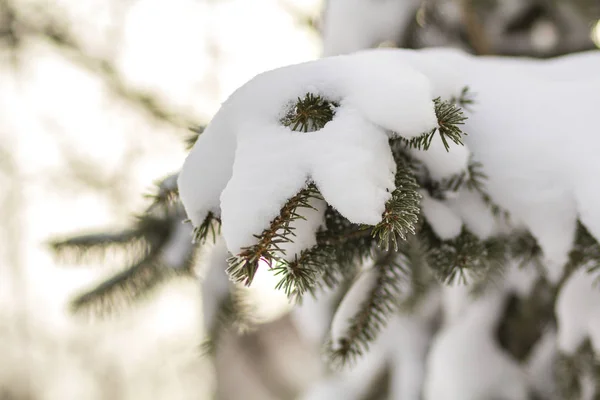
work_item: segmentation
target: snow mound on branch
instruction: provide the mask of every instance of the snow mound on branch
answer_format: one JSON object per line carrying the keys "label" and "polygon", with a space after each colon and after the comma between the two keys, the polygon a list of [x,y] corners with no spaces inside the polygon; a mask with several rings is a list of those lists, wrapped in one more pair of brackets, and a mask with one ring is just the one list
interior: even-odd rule
{"label": "snow mound on branch", "polygon": [[424,389],[424,400],[477,400],[487,398],[500,398],[510,400],[528,400],[530,390],[525,373],[518,363],[500,349],[496,344],[493,331],[498,318],[501,317],[504,301],[502,293],[493,293],[470,304],[462,315],[441,331],[434,340],[428,358],[428,369]]}
{"label": "snow mound on branch", "polygon": [[592,345],[596,352],[600,351],[600,302],[600,291],[595,281],[586,268],[581,268],[572,274],[562,287],[556,300],[555,313],[557,318],[558,332],[558,346],[560,351],[566,354],[574,354],[586,339],[590,339]]}
{"label": "snow mound on branch", "polygon": [[[196,143],[185,162],[178,181],[180,195],[186,211],[194,226],[200,226],[209,211],[221,217],[223,234],[229,250],[234,253],[254,243],[256,235],[261,233],[278,214],[281,207],[311,180],[316,184],[328,203],[353,222],[373,225],[378,223],[394,188],[395,164],[387,141],[393,132],[408,139],[421,135],[437,126],[431,86],[426,77],[405,63],[401,54],[390,52],[359,54],[329,58],[283,68],[260,74],[236,91],[223,105]],[[299,98],[304,97],[308,92],[339,104],[332,121],[317,132],[295,132],[281,124],[281,120]],[[310,243],[300,243],[299,249],[307,248]]]}
{"label": "snow mound on branch", "polygon": [[[486,189],[494,202],[509,213],[512,221],[522,223],[534,236],[543,251],[549,280],[555,283],[559,281],[573,243],[578,217],[596,239],[600,240],[600,182],[595,176],[599,168],[600,137],[597,133],[597,107],[600,90],[600,51],[565,56],[545,61],[500,57],[476,57],[454,49],[398,50],[410,65],[428,77],[435,93],[455,91],[454,84],[471,88],[475,95],[475,103],[463,130],[468,133],[464,140],[469,149],[482,164],[487,178]],[[479,223],[471,217],[467,224],[470,230],[484,237],[494,232],[489,215]],[[459,198],[452,203],[452,209],[460,209],[457,203],[467,199]]]}
{"label": "snow mound on branch", "polygon": [[[198,226],[210,211],[222,217],[224,234],[229,250],[235,253],[252,242],[278,213],[282,205],[310,180],[316,183],[328,203],[353,222],[373,225],[378,222],[393,185],[394,166],[387,141],[393,131],[408,139],[435,128],[437,122],[432,99],[437,96],[447,99],[458,94],[467,85],[475,94],[475,103],[464,127],[466,148],[454,146],[445,154],[435,137],[429,152],[415,152],[438,180],[465,170],[470,151],[480,161],[487,176],[486,189],[493,202],[509,213],[511,221],[521,224],[535,237],[544,254],[548,277],[554,283],[561,278],[574,238],[578,218],[596,239],[600,240],[600,182],[597,178],[600,137],[597,133],[597,109],[600,80],[594,72],[600,70],[600,54],[591,52],[547,61],[522,60],[494,57],[476,57],[450,49],[404,50],[379,49],[329,58],[283,68],[261,74],[236,91],[224,104],[188,156],[178,180],[182,202],[194,226]],[[340,105],[333,120],[320,131],[307,133],[293,132],[279,122],[296,101],[308,93],[319,95]],[[460,194],[447,203],[472,232],[483,238],[494,234],[500,228],[497,220],[484,211],[485,206],[476,197]]]}

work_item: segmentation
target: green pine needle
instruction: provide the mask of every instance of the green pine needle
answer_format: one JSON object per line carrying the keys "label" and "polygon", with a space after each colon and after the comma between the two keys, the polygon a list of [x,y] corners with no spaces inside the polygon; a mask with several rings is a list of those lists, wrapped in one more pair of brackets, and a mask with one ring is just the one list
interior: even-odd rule
{"label": "green pine needle", "polygon": [[[467,270],[478,279],[489,277],[491,272],[499,273],[506,261],[506,241],[496,238],[486,241],[482,241],[464,228],[460,235],[453,240],[442,241],[427,239],[431,243],[427,256],[427,263],[439,280],[445,284],[467,284]],[[430,227],[423,230],[431,232]]]}
{"label": "green pine needle", "polygon": [[303,250],[300,255],[296,255],[293,261],[279,260],[273,269],[275,276],[282,276],[275,288],[278,290],[283,289],[287,296],[294,301],[300,301],[305,293],[314,289],[317,284],[319,276],[319,272],[328,262],[327,258],[329,258],[327,252],[324,252],[320,246],[316,245],[309,249]]}
{"label": "green pine needle", "polygon": [[462,139],[462,135],[467,135],[458,126],[463,125],[467,118],[460,107],[452,101],[442,101],[439,97],[434,99],[435,111],[438,121],[438,126],[429,132],[411,139],[405,140],[409,147],[421,150],[428,150],[435,134],[438,133],[443,143],[446,150],[449,151],[449,140],[458,145],[463,145]]}
{"label": "green pine needle", "polygon": [[322,129],[326,124],[332,120],[335,114],[335,110],[338,106],[336,102],[329,101],[318,95],[307,93],[304,98],[298,98],[294,105],[281,120],[282,124],[294,131],[307,132],[313,132]]}
{"label": "green pine needle", "polygon": [[343,340],[339,343],[329,345],[329,354],[331,362],[336,366],[342,366],[348,363],[352,363],[369,349],[369,345],[374,341],[387,322],[388,317],[398,309],[402,280],[406,278],[407,268],[407,258],[401,254],[394,251],[385,251],[376,257],[373,268],[377,276],[376,281],[366,299],[360,307],[360,311],[354,316]]}
{"label": "green pine needle", "polygon": [[392,197],[385,206],[385,210],[381,222],[376,225],[372,230],[373,236],[377,238],[379,242],[379,246],[386,250],[392,248],[396,251],[398,250],[400,241],[405,241],[407,233],[414,234],[420,211],[419,203],[421,197],[418,192],[419,186],[412,170],[409,165],[402,163],[397,163],[396,182],[396,188],[392,193]]}
{"label": "green pine needle", "polygon": [[251,284],[257,270],[259,262],[262,260],[272,269],[273,263],[281,258],[285,254],[280,245],[293,241],[294,232],[290,224],[295,220],[305,218],[298,212],[303,208],[315,208],[310,205],[310,200],[314,198],[322,198],[314,184],[310,184],[287,201],[280,211],[280,213],[261,234],[255,236],[258,240],[257,244],[244,248],[238,255],[230,257],[228,261],[229,265],[228,272],[231,278],[236,282],[240,282],[247,286]]}
{"label": "green pine needle", "polygon": [[86,312],[101,316],[105,316],[125,307],[136,301],[149,296],[157,288],[172,277],[176,276],[175,271],[167,267],[162,266],[155,261],[153,257],[149,257],[104,281],[94,288],[76,297],[71,303],[71,308],[74,313]]}
{"label": "green pine needle", "polygon": [[216,217],[213,212],[208,212],[208,213],[203,222],[199,226],[194,228],[193,233],[193,239],[194,243],[200,244],[204,244],[210,236],[214,244],[220,232],[221,222],[220,218]]}
{"label": "green pine needle", "polygon": [[[309,183],[307,187],[288,200],[282,208],[280,213],[262,233],[256,236],[258,243],[242,250],[240,254],[232,257],[228,260],[230,265],[228,272],[235,281],[250,285],[257,270],[260,260],[264,261],[270,268],[274,268],[274,262],[278,261],[283,264],[276,268],[276,273],[284,276],[278,287],[285,289],[287,294],[295,296],[305,292],[314,280],[313,272],[316,266],[316,259],[311,261],[307,258],[310,253],[305,253],[304,257],[289,263],[282,259],[283,252],[280,248],[281,244],[293,241],[293,228],[289,225],[293,221],[303,217],[298,213],[301,208],[312,208],[309,203],[310,199],[315,198],[323,199],[315,184]],[[307,132],[313,132],[323,128],[334,117],[337,104],[318,95],[308,93],[302,98],[298,98],[294,105],[280,122],[294,131]],[[313,263],[312,268],[302,264],[306,262]]]}

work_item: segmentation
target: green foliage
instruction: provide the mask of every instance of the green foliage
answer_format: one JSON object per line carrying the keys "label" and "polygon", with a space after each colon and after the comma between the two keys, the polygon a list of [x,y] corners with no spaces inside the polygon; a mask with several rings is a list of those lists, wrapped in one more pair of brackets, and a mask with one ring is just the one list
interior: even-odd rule
{"label": "green foliage", "polygon": [[151,214],[155,212],[160,208],[162,208],[162,212],[168,213],[171,208],[179,201],[179,194],[176,182],[176,175],[171,175],[155,183],[156,188],[154,193],[146,195],[145,197],[151,199],[152,203],[146,210],[146,214]]}
{"label": "green foliage", "polygon": [[372,235],[378,238],[379,244],[385,251],[391,248],[398,252],[399,243],[406,240],[406,233],[414,234],[416,225],[420,211],[419,203],[421,197],[418,192],[419,188],[412,170],[408,164],[401,161],[397,161],[397,170],[395,178],[395,189],[392,193],[392,197],[387,203],[382,217],[382,221],[373,228]]}
{"label": "green foliage", "polygon": [[506,242],[501,237],[483,241],[464,228],[459,236],[452,240],[440,241],[431,231],[430,227],[425,227],[423,231],[425,239],[429,246],[427,253],[427,263],[439,280],[445,284],[466,283],[468,275],[478,278],[483,278],[493,271],[501,271],[506,261]]}
{"label": "green foliage", "polygon": [[428,150],[437,131],[447,151],[449,151],[449,140],[458,145],[463,145],[462,140],[462,135],[466,133],[461,131],[459,126],[464,124],[467,118],[460,107],[453,101],[443,101],[439,97],[433,100],[435,105],[435,111],[438,121],[438,126],[430,131],[414,138],[405,141],[410,148],[415,148],[421,150]]}
{"label": "green foliage", "polygon": [[302,208],[314,208],[310,203],[311,198],[321,199],[321,195],[314,185],[310,184],[288,200],[281,210],[280,213],[260,235],[256,235],[257,243],[245,248],[237,255],[230,257],[229,261],[229,267],[227,271],[230,276],[234,281],[242,283],[247,286],[251,284],[261,260],[270,268],[274,267],[274,262],[278,260],[284,255],[284,251],[280,248],[282,244],[292,242],[294,234],[291,224],[295,220],[305,218],[299,213]]}
{"label": "green foliage", "polygon": [[376,279],[374,284],[360,308],[358,313],[353,317],[346,333],[340,342],[329,346],[330,359],[334,365],[341,365],[351,362],[368,350],[370,344],[385,325],[389,316],[398,310],[399,299],[401,292],[401,285],[409,268],[406,264],[408,259],[402,254],[390,249],[376,254],[374,260],[374,264],[371,270],[364,272],[376,274]]}
{"label": "green foliage", "polygon": [[316,245],[309,249],[304,250],[291,261],[281,259],[276,262],[276,266],[273,269],[275,276],[280,276],[281,278],[275,288],[278,290],[282,289],[291,300],[300,301],[303,295],[308,291],[312,292],[318,281],[321,268],[329,263],[331,257],[328,251],[321,246]]}
{"label": "green foliage", "polygon": [[198,226],[194,228],[193,235],[193,239],[194,243],[200,244],[204,244],[208,239],[210,237],[214,243],[220,233],[221,221],[213,212],[208,212],[208,213],[203,222]]}
{"label": "green foliage", "polygon": [[313,132],[322,129],[328,122],[332,120],[335,114],[335,110],[339,104],[327,100],[320,96],[311,93],[307,93],[304,98],[298,98],[296,102],[281,120],[282,124],[294,131],[307,132]]}

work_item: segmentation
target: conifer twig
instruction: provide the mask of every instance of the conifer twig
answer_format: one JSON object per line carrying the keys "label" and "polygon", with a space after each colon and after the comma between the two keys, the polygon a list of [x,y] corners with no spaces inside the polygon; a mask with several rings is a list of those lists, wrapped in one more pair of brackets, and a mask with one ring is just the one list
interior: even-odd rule
{"label": "conifer twig", "polygon": [[371,229],[373,236],[377,238],[379,242],[379,246],[386,250],[390,249],[390,245],[397,252],[400,240],[406,240],[406,233],[414,234],[420,211],[419,202],[421,197],[418,192],[419,186],[416,181],[414,174],[409,165],[398,160],[395,184],[396,188],[392,193],[392,198],[387,202],[381,222]]}
{"label": "conifer twig", "polygon": [[462,136],[467,134],[462,132],[459,126],[464,124],[467,118],[460,107],[453,101],[442,101],[439,97],[434,99],[435,111],[438,122],[438,126],[430,131],[414,138],[405,140],[409,147],[421,150],[428,150],[435,134],[438,133],[443,143],[446,150],[449,151],[449,140],[458,145],[463,145]]}
{"label": "conifer twig", "polygon": [[354,315],[344,337],[336,343],[329,343],[329,353],[331,362],[336,366],[341,366],[349,362],[353,362],[357,357],[368,351],[370,343],[374,341],[377,335],[386,324],[388,316],[395,312],[399,305],[400,287],[402,280],[407,271],[407,258],[402,254],[391,250],[380,253],[376,258],[373,267],[373,271],[376,275],[375,283],[367,295],[365,300],[359,307],[358,313]]}
{"label": "conifer twig", "polygon": [[321,195],[313,184],[310,184],[287,201],[285,205],[281,208],[280,213],[261,234],[255,236],[259,241],[255,244],[245,248],[237,255],[229,258],[229,267],[227,271],[232,279],[237,282],[243,283],[247,286],[250,285],[258,268],[258,265],[261,260],[267,264],[269,268],[273,268],[273,262],[281,258],[284,252],[281,248],[282,244],[292,242],[293,229],[290,225],[292,221],[305,218],[298,212],[302,208],[315,208],[310,204],[310,200],[314,198],[321,198]]}

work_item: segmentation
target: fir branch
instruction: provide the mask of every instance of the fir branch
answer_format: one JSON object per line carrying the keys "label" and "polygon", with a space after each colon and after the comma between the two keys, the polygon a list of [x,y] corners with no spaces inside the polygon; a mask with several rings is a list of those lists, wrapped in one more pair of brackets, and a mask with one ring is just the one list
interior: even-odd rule
{"label": "fir branch", "polygon": [[[466,272],[468,271],[478,279],[490,277],[490,273],[501,272],[506,260],[506,241],[501,238],[494,238],[487,241],[482,241],[464,228],[460,235],[455,239],[444,241],[428,238],[430,246],[427,256],[427,263],[439,280],[446,284],[460,283],[465,284],[467,280]],[[428,236],[433,235],[430,227],[426,227],[423,231],[429,231]]]}
{"label": "fir branch", "polygon": [[371,229],[355,224],[351,222],[332,207],[329,205],[325,212],[325,229],[320,230],[317,234],[317,243],[322,254],[324,254],[323,258],[328,260],[327,264],[321,270],[320,280],[327,287],[332,288],[353,275],[358,267],[364,263],[367,259],[371,258],[376,247],[376,239],[373,237]]}
{"label": "fir branch", "polygon": [[106,315],[127,304],[148,296],[161,284],[165,282],[170,278],[175,276],[175,270],[160,265],[152,256],[141,261],[106,280],[94,288],[76,297],[71,303],[72,311],[77,312],[87,311],[95,314]]}
{"label": "fir branch", "polygon": [[419,203],[421,197],[418,191],[420,187],[417,183],[413,172],[408,164],[401,162],[397,162],[397,169],[395,181],[396,188],[392,193],[392,197],[387,203],[382,217],[382,221],[372,228],[372,235],[377,238],[379,242],[379,246],[386,250],[392,246],[394,250],[398,250],[400,240],[406,240],[406,233],[414,234],[420,211]]}
{"label": "fir branch", "polygon": [[[303,218],[298,212],[302,208],[313,208],[309,203],[310,199],[315,198],[323,199],[315,184],[310,183],[285,203],[279,214],[261,234],[256,236],[258,243],[242,250],[239,255],[231,257],[228,261],[230,265],[228,272],[235,281],[250,285],[258,268],[258,264],[262,259],[271,269],[275,260],[283,264],[276,268],[278,274],[283,274],[283,280],[278,284],[278,288],[284,288],[289,295],[297,295],[305,292],[314,280],[314,272],[319,260],[313,256],[320,252],[306,252],[293,262],[286,262],[282,259],[283,251],[280,246],[285,243],[293,242],[293,229],[290,225],[292,221]],[[313,132],[323,128],[327,123],[333,119],[338,104],[315,94],[307,93],[303,98],[299,98],[280,121],[285,126],[294,131]]]}
{"label": "fir branch", "polygon": [[84,262],[90,262],[94,260],[103,260],[109,253],[120,253],[127,254],[130,259],[140,259],[147,256],[148,252],[168,234],[170,228],[168,220],[156,218],[146,215],[137,217],[134,226],[129,229],[113,233],[98,233],[78,235],[67,239],[50,240],[49,245],[55,254],[64,261],[77,263]]}
{"label": "fir branch", "polygon": [[533,264],[542,270],[542,262],[541,258],[542,254],[542,249],[537,243],[536,239],[527,230],[522,232],[514,233],[508,239],[509,258],[510,258],[519,262],[519,266],[522,267]]}
{"label": "fir branch", "polygon": [[193,233],[193,242],[199,244],[204,244],[210,236],[212,239],[213,243],[215,242],[219,234],[220,234],[221,222],[220,218],[216,216],[213,212],[208,212],[208,213],[203,222],[199,226],[194,228]]}
{"label": "fir branch", "polygon": [[577,227],[575,244],[569,255],[569,269],[573,270],[582,266],[587,266],[588,272],[593,273],[597,272],[600,268],[600,245],[596,240],[589,232],[581,222],[579,222]]}
{"label": "fir branch", "polygon": [[310,200],[314,198],[322,198],[314,184],[310,184],[287,201],[280,211],[280,214],[271,221],[270,226],[263,231],[260,235],[254,235],[259,240],[256,244],[242,249],[241,253],[228,259],[229,267],[227,271],[231,278],[236,282],[244,283],[247,287],[250,285],[258,268],[258,264],[262,259],[271,269],[274,261],[279,260],[284,253],[280,246],[285,243],[293,241],[292,236],[294,236],[293,229],[290,225],[294,220],[305,218],[298,211],[303,208],[315,208],[310,205]]}
{"label": "fir branch", "polygon": [[390,315],[397,311],[401,289],[401,280],[405,279],[407,258],[394,251],[386,251],[379,254],[374,261],[373,272],[377,274],[375,283],[364,302],[360,305],[360,310],[353,318],[344,338],[337,343],[329,343],[329,354],[331,362],[335,365],[342,366],[349,362],[353,362],[358,357],[368,350],[370,345],[385,326]]}
{"label": "fir branch", "polygon": [[165,209],[172,206],[179,201],[179,194],[177,184],[177,174],[173,174],[156,183],[156,188],[155,193],[145,195],[145,197],[150,198],[152,201],[146,212],[150,213],[159,207],[163,207]]}
{"label": "fir branch", "polygon": [[319,277],[319,271],[323,269],[328,263],[330,256],[327,251],[323,251],[322,247],[316,245],[309,249],[305,249],[298,255],[296,255],[293,261],[288,261],[281,259],[277,261],[276,265],[273,269],[275,276],[282,276],[275,288],[278,290],[283,289],[287,296],[294,301],[299,301],[307,291],[312,291],[316,285]]}
{"label": "fir branch", "polygon": [[442,101],[439,97],[434,99],[435,111],[438,122],[438,126],[430,131],[411,139],[404,139],[407,144],[410,148],[415,148],[421,150],[428,150],[435,134],[438,133],[443,143],[446,150],[449,151],[449,140],[458,145],[463,145],[462,138],[462,134],[467,135],[458,126],[463,125],[467,118],[460,107],[451,101]]}
{"label": "fir branch", "polygon": [[76,236],[66,239],[58,239],[50,241],[49,245],[54,254],[63,262],[70,263],[87,263],[96,260],[103,260],[110,254],[122,253],[137,258],[143,257],[150,250],[144,232],[141,232],[137,229],[129,229],[120,232],[112,233],[100,233],[81,235]]}
{"label": "fir branch", "polygon": [[332,120],[335,114],[335,109],[339,106],[337,103],[327,100],[320,96],[311,93],[307,93],[304,98],[298,98],[294,105],[280,121],[284,125],[294,131],[307,132],[313,132],[322,129],[326,124]]}

